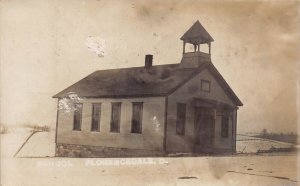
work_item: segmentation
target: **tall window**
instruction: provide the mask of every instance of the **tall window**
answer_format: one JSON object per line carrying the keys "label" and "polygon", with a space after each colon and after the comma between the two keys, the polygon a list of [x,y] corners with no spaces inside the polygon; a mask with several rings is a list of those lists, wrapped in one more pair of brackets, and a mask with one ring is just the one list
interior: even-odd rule
{"label": "tall window", "polygon": [[74,110],[73,125],[73,130],[75,130],[80,131],[81,129],[82,112],[82,104],[80,103],[76,103],[74,106]]}
{"label": "tall window", "polygon": [[110,131],[112,132],[119,133],[120,131],[120,124],[121,108],[121,102],[115,102],[113,103],[112,104],[111,121],[111,126]]}
{"label": "tall window", "polygon": [[100,131],[100,124],[101,108],[101,103],[96,103],[92,104],[92,116],[91,131]]}
{"label": "tall window", "polygon": [[142,133],[142,123],[143,107],[143,103],[141,102],[136,102],[132,105],[133,110],[132,119],[132,125],[131,132],[134,133]]}
{"label": "tall window", "polygon": [[229,127],[229,117],[227,116],[222,116],[221,131],[221,135],[223,138],[227,138],[228,137]]}
{"label": "tall window", "polygon": [[185,129],[186,113],[186,104],[182,103],[177,103],[177,111],[176,128],[176,134],[183,135],[185,134]]}

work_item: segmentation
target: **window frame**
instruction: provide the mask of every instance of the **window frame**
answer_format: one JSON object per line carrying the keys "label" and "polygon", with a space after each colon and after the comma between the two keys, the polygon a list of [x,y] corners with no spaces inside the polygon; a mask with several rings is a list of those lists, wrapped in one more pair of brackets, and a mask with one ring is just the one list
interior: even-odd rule
{"label": "window frame", "polygon": [[[82,117],[83,107],[83,103],[76,103],[74,104],[73,119],[73,129],[71,130],[76,131],[81,131],[82,123]],[[79,128],[75,127],[75,122],[77,121],[76,118],[76,113],[77,113],[79,112],[79,120],[78,120],[79,122],[78,127]],[[80,113],[78,110],[77,108],[79,104],[81,106],[80,109]]]}
{"label": "window frame", "polygon": [[[90,131],[93,132],[100,132],[101,115],[101,110],[102,104],[100,103],[92,103],[92,113],[91,122],[91,126]],[[94,123],[92,122],[96,121],[94,119],[95,111],[95,107],[96,105],[99,106],[98,115],[97,125],[97,129],[94,129],[93,126],[95,125],[93,125]]]}
{"label": "window frame", "polygon": [[[142,130],[143,116],[143,102],[132,102],[132,112],[131,127],[131,133],[136,134],[142,134]],[[141,106],[141,108],[139,114],[140,114],[139,117],[139,131],[134,131],[133,129],[135,128],[133,127],[135,123],[134,124],[135,108],[134,110],[135,106]]]}
{"label": "window frame", "polygon": [[[201,91],[204,92],[210,93],[211,91],[211,81],[201,79]],[[208,90],[205,90],[204,87],[204,83],[207,83],[208,85]]]}
{"label": "window frame", "polygon": [[[120,133],[120,129],[121,117],[122,103],[120,102],[112,102],[111,105],[111,115],[110,128],[110,132],[113,133]],[[113,121],[114,121],[116,120],[113,120],[114,110],[114,106],[119,106],[118,120],[117,121],[118,121],[117,126],[117,130],[113,130]]]}
{"label": "window frame", "polygon": [[[186,120],[186,116],[187,104],[185,103],[177,103],[176,110],[177,108],[176,113],[176,134],[179,135],[185,135]],[[181,113],[181,116],[180,113],[179,109],[182,106],[184,113]],[[183,125],[181,127],[181,131],[180,131],[179,127],[180,129],[179,125]]]}

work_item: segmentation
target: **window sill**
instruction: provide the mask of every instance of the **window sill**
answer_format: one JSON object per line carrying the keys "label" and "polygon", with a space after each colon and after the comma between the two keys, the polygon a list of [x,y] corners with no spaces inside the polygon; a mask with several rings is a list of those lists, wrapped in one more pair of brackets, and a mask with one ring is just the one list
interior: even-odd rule
{"label": "window sill", "polygon": [[92,133],[100,133],[100,131],[89,131]]}

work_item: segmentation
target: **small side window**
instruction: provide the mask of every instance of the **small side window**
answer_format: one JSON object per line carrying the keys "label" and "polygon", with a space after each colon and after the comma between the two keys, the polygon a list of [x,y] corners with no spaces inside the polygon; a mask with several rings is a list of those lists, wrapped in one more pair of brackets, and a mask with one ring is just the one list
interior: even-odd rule
{"label": "small side window", "polygon": [[186,114],[186,104],[182,103],[177,103],[177,111],[176,128],[176,134],[180,135],[184,135],[185,134],[185,130]]}
{"label": "small side window", "polygon": [[224,138],[228,138],[229,126],[229,120],[228,116],[224,116],[222,117],[221,130],[221,136]]}
{"label": "small side window", "polygon": [[206,80],[201,80],[201,91],[206,92],[210,92],[211,90],[211,82]]}

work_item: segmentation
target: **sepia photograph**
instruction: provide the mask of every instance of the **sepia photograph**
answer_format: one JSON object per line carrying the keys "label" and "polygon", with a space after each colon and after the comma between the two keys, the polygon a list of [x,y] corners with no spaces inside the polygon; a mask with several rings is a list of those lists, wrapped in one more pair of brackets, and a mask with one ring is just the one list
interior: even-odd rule
{"label": "sepia photograph", "polygon": [[300,119],[300,2],[296,0],[271,0],[267,1],[249,0],[164,0],[0,0],[0,127],[1,144],[0,163],[1,169],[0,186],[39,186],[126,185],[130,186],[153,185],[238,186],[242,185],[265,186],[300,186],[300,155]]}

